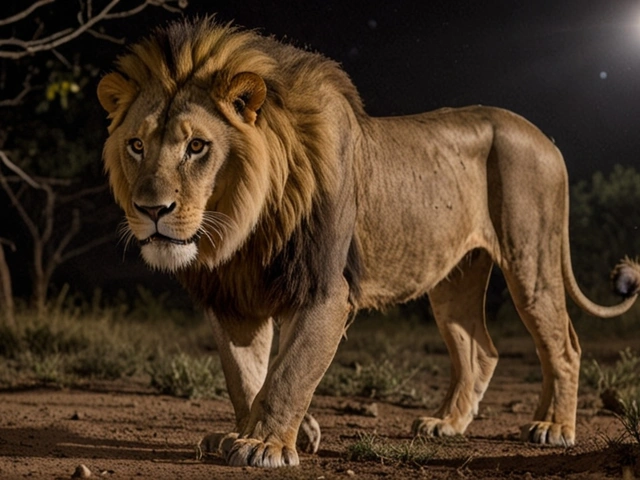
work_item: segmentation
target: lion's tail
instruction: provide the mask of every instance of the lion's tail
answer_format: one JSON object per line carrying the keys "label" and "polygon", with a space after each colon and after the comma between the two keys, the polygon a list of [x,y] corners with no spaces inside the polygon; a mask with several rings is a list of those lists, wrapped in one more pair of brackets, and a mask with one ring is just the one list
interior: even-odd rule
{"label": "lion's tail", "polygon": [[568,223],[567,223],[563,241],[562,264],[562,270],[565,286],[570,296],[583,310],[592,315],[603,318],[608,318],[618,316],[628,311],[635,302],[640,291],[640,264],[626,257],[619,262],[613,270],[611,274],[611,279],[614,290],[617,294],[625,298],[621,303],[611,306],[602,306],[593,302],[584,295],[577,283],[572,269],[569,242]]}

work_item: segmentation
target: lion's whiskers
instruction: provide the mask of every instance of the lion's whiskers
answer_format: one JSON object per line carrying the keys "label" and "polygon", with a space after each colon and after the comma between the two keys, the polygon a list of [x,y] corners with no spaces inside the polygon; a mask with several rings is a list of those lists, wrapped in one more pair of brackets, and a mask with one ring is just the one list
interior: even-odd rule
{"label": "lion's whiskers", "polygon": [[119,224],[117,228],[117,234],[119,238],[118,243],[123,245],[123,258],[126,253],[128,248],[135,239],[135,237],[126,219],[123,219]]}
{"label": "lion's whiskers", "polygon": [[233,220],[223,213],[212,211],[206,211],[203,215],[202,223],[199,232],[207,238],[214,248],[217,245],[213,238],[213,234],[217,235],[221,241],[224,238],[226,231],[231,230],[234,226]]}

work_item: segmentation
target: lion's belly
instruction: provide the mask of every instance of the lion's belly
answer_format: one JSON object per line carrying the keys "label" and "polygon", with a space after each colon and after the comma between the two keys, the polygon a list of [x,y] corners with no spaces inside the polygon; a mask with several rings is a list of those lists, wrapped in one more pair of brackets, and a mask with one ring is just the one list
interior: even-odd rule
{"label": "lion's belly", "polygon": [[492,232],[474,228],[466,228],[461,231],[440,231],[435,234],[426,233],[423,229],[414,227],[406,242],[402,242],[403,235],[398,235],[394,238],[383,238],[379,237],[363,242],[364,260],[364,273],[361,284],[362,296],[359,303],[362,308],[379,308],[383,306],[407,301],[422,296],[427,293],[451,272],[468,252],[476,248],[484,248],[492,252],[491,242]]}
{"label": "lion's belly", "polygon": [[424,295],[449,274],[466,253],[476,248],[486,248],[492,255],[498,251],[495,232],[489,214],[485,166],[483,159],[469,159],[464,162],[453,162],[437,170],[429,166],[412,175],[399,175],[381,171],[370,173],[384,176],[382,193],[364,192],[356,228],[363,256],[364,272],[361,283],[362,294],[361,303],[362,308],[375,308],[412,299]]}

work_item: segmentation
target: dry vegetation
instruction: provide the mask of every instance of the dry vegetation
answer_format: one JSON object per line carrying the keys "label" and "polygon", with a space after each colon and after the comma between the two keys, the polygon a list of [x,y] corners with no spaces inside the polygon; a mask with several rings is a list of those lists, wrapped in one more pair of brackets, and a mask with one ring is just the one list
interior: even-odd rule
{"label": "dry vegetation", "polygon": [[[480,464],[491,461],[491,452],[502,444],[528,455],[544,450],[529,450],[517,443],[517,436],[486,436],[485,429],[493,422],[500,422],[504,412],[523,420],[531,416],[541,375],[529,337],[505,306],[489,324],[504,362],[518,367],[494,381],[494,388],[503,389],[502,398],[485,401],[470,437],[441,440],[414,439],[407,433],[411,418],[423,411],[434,411],[445,394],[449,371],[447,353],[432,321],[411,313],[419,309],[398,308],[381,315],[362,315],[355,321],[317,392],[319,396],[311,407],[330,416],[327,445],[349,468],[369,472],[391,467],[406,469],[419,477],[434,466],[446,467],[450,461],[469,478],[494,478],[465,470],[466,458]],[[196,312],[170,306],[169,295],[155,295],[140,287],[134,300],[117,297],[106,303],[98,291],[90,300],[63,294],[48,309],[46,317],[40,319],[24,307],[18,309],[16,328],[0,327],[0,394],[42,388],[69,391],[118,390],[124,384],[136,385],[148,392],[182,398],[184,402],[212,401],[225,406],[224,418],[230,419],[222,374],[209,327]],[[588,441],[591,449],[581,462],[594,458],[597,452],[609,461],[625,466],[627,473],[637,467],[640,441],[640,356],[628,345],[638,346],[638,322],[638,308],[621,321],[628,327],[620,336],[620,326],[589,322],[576,325],[585,343],[581,395],[582,412],[590,422],[613,424],[613,433],[600,433]],[[302,460],[317,470],[339,470],[320,453],[316,460]],[[207,428],[208,420],[184,426],[189,432],[192,427]],[[521,466],[528,472],[535,472],[534,460]],[[572,467],[564,473],[589,471],[589,467]],[[558,452],[558,461],[568,454],[572,452]],[[298,471],[304,477],[314,469]],[[220,465],[220,459],[204,460]],[[463,460],[446,460],[461,455]],[[596,474],[610,466],[595,469]],[[512,469],[508,463],[499,468]],[[580,451],[574,451],[579,462]],[[0,454],[0,474],[3,460]]]}

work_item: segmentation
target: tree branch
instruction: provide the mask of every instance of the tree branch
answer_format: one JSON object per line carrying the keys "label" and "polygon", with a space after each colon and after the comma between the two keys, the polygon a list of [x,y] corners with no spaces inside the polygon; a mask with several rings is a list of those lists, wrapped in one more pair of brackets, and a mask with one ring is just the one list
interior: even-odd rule
{"label": "tree branch", "polygon": [[16,251],[16,247],[14,242],[8,239],[0,237],[0,245],[5,245],[9,247],[12,252],[14,252]]}
{"label": "tree branch", "polygon": [[90,195],[101,193],[107,190],[109,187],[107,183],[100,185],[83,189],[68,195],[62,195],[57,198],[60,204],[68,203],[84,197]]}
{"label": "tree branch", "polygon": [[27,94],[33,89],[31,82],[32,75],[28,74],[25,78],[23,82],[23,87],[22,91],[17,94],[14,98],[10,99],[0,100],[0,107],[10,107],[19,105]]}
{"label": "tree branch", "polygon": [[11,170],[18,175],[21,179],[27,183],[33,188],[38,189],[42,189],[42,185],[38,183],[30,176],[21,169],[10,160],[5,153],[5,152],[0,150],[0,160]]}
{"label": "tree branch", "polygon": [[113,235],[107,235],[96,239],[95,239],[85,244],[74,249],[69,250],[60,257],[60,263],[64,263],[70,259],[86,253],[94,248],[114,240]]}
{"label": "tree branch", "polygon": [[41,39],[28,41],[12,38],[0,42],[0,47],[9,45],[18,49],[16,50],[0,50],[0,58],[18,59],[39,52],[52,50],[76,38],[84,33],[90,31],[98,23],[102,21],[123,18],[135,15],[150,6],[158,6],[173,11],[180,11],[168,4],[177,1],[179,8],[184,8],[187,4],[186,0],[146,0],[135,8],[121,12],[110,13],[113,8],[120,3],[120,0],[113,0],[95,15],[91,16],[91,7],[87,6],[87,18],[85,22],[81,22],[78,27],[65,29]]}
{"label": "tree branch", "polygon": [[76,207],[72,212],[72,221],[70,227],[60,241],[50,258],[49,264],[47,268],[47,272],[53,272],[56,266],[62,263],[62,254],[73,238],[79,233],[81,226],[80,215],[79,211]]}
{"label": "tree branch", "polygon": [[39,0],[26,9],[21,12],[10,17],[4,19],[0,19],[0,26],[4,26],[10,24],[15,23],[27,17],[34,11],[38,8],[47,4],[55,2],[55,0]]}
{"label": "tree branch", "polygon": [[[30,176],[31,179],[41,185],[46,185],[67,187],[73,184],[73,181],[69,179],[61,179],[57,178],[36,176]],[[25,179],[21,176],[5,176],[6,180],[10,183],[23,183]]]}
{"label": "tree branch", "polygon": [[[39,235],[38,229],[35,223],[31,218],[12,189],[9,185],[5,176],[0,168],[0,184],[19,214],[29,231],[35,241]],[[0,151],[0,160],[9,168],[17,173],[24,181],[24,182],[37,189],[41,188],[40,185],[35,182],[24,172],[11,162],[3,151]]]}
{"label": "tree branch", "polygon": [[89,29],[91,30],[87,30],[87,33],[98,39],[102,40],[121,45],[124,45],[125,41],[124,39],[120,38],[116,38],[112,36],[99,32],[93,29]]}

